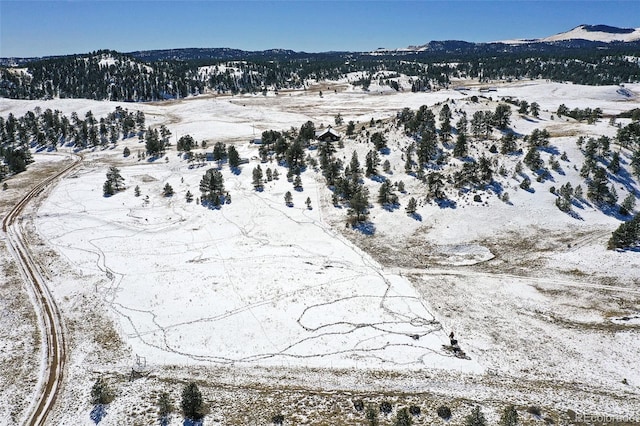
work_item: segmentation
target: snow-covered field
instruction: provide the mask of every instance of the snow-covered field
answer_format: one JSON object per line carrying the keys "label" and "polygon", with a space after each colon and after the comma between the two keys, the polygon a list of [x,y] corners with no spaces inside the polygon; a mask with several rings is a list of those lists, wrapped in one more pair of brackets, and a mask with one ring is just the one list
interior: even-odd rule
{"label": "snow-covered field", "polygon": [[[202,96],[160,104],[120,104],[125,108],[144,111],[149,125],[166,124],[176,138],[187,133],[199,141],[232,143],[246,159],[257,156],[257,148],[247,142],[264,130],[297,128],[308,120],[328,126],[338,114],[361,125],[395,116],[398,110],[448,102],[472,115],[475,110],[494,110],[497,99],[508,96],[539,103],[543,112],[537,120],[514,113],[511,127],[520,134],[547,127],[559,152],[566,151],[571,162],[553,182],[533,182],[534,194],[519,189],[516,179],[506,184],[511,203],[486,195],[482,203],[467,202],[462,195],[455,209],[420,203],[418,221],[404,214],[403,208],[390,212],[372,202],[373,236],[343,226],[347,210],[333,207],[321,176],[310,168],[302,175],[303,191],[295,191],[286,179],[286,169],[272,162],[260,166],[279,170],[281,179],[266,183],[263,192],[254,191],[250,178],[256,159],[234,175],[225,164],[221,170],[233,201],[216,211],[184,200],[187,190],[199,197],[199,181],[209,166],[192,168],[172,148],[165,158],[150,162],[121,157],[124,145],[134,153],[145,148],[132,138],[112,150],[86,152],[83,165],[48,193],[33,220],[34,237],[42,242],[33,251],[43,256],[53,290],[69,320],[72,343],[69,378],[55,422],[90,424],[88,392],[98,374],[127,374],[137,356],[143,356],[153,377],[185,378],[186,370],[229,368],[228,373],[259,382],[253,370],[291,371],[286,386],[378,392],[382,391],[433,392],[443,398],[474,400],[493,410],[506,403],[537,404],[559,413],[570,409],[592,413],[636,414],[640,398],[639,333],[640,299],[640,253],[606,251],[606,241],[620,220],[588,205],[577,211],[580,220],[558,211],[548,186],[579,181],[580,153],[575,144],[576,136],[615,135],[616,128],[605,119],[591,125],[551,117],[559,106],[601,108],[606,115],[640,107],[640,85],[627,85],[631,98],[613,86],[591,87],[534,81],[501,84],[478,104],[467,101],[478,90],[399,93],[372,84],[370,92],[322,83],[323,97],[314,91],[235,97]],[[115,109],[115,103],[80,100],[14,101],[0,99],[0,115],[21,115],[37,106],[99,116]],[[389,135],[392,181],[403,180],[407,188],[400,201],[420,196],[424,185],[404,172],[397,133]],[[101,191],[108,165],[119,166],[128,190],[105,199]],[[103,419],[103,424],[121,424],[128,417],[126,408],[143,397],[129,395],[113,401],[114,412]],[[471,360],[457,359],[442,348],[453,330]],[[347,162],[355,150],[363,163],[368,148],[360,139],[346,140],[342,154]],[[408,375],[426,371],[439,380],[402,386]],[[309,384],[304,371],[324,372],[333,381]],[[381,381],[369,384],[358,372],[374,372]],[[334,371],[345,371],[345,385],[335,385]],[[161,195],[166,182],[176,190],[172,198]],[[284,204],[284,192],[293,193],[293,208]],[[368,180],[373,202],[379,184]],[[141,196],[134,196],[134,186],[140,186]]]}

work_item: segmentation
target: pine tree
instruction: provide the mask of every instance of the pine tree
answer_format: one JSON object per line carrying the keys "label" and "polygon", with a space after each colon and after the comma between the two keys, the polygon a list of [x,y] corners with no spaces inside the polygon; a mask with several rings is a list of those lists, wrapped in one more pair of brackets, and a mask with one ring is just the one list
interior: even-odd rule
{"label": "pine tree", "polygon": [[312,209],[312,205],[311,205],[312,203],[310,197],[307,197],[306,201],[305,202],[305,203],[307,207],[307,209],[311,210]]}
{"label": "pine tree", "polygon": [[640,243],[640,213],[638,213],[629,221],[621,223],[619,227],[613,232],[608,244],[608,249],[612,250],[618,248],[624,249],[636,246]]}
{"label": "pine tree", "polygon": [[165,197],[169,197],[173,195],[174,193],[174,191],[172,187],[169,183],[166,183],[163,189],[163,194]]}
{"label": "pine tree", "polygon": [[185,196],[186,202],[189,203],[193,201],[193,194],[188,190]]}
{"label": "pine tree", "polygon": [[385,137],[379,132],[374,132],[371,137],[371,141],[374,145],[375,149],[378,151],[380,151],[386,148],[387,148],[387,142]]}
{"label": "pine tree", "polygon": [[415,198],[413,197],[411,197],[408,202],[406,207],[405,210],[407,214],[412,215],[416,213],[417,207],[417,202]]}
{"label": "pine tree", "polygon": [[366,409],[365,417],[366,417],[369,426],[379,426],[378,412],[377,411],[372,405],[368,405]]}
{"label": "pine tree", "polygon": [[368,190],[363,186],[358,186],[351,198],[349,200],[349,208],[348,212],[349,216],[354,217],[356,222],[360,222],[366,220],[368,212],[369,206],[369,197]]}
{"label": "pine tree", "polygon": [[262,170],[259,164],[253,169],[252,176],[253,178],[252,183],[255,189],[258,190],[262,190],[263,188],[263,183],[262,181],[263,177]]}
{"label": "pine tree", "polygon": [[162,392],[159,397],[157,403],[158,410],[158,414],[159,418],[166,418],[173,410],[172,402],[168,393],[166,392]]}
{"label": "pine tree", "polygon": [[636,198],[634,194],[633,193],[629,193],[625,198],[621,204],[620,209],[620,214],[627,215],[631,213],[635,207],[636,203]]}
{"label": "pine tree", "polygon": [[106,381],[101,377],[96,380],[96,381],[92,387],[91,394],[91,404],[106,404],[110,403],[113,399],[113,395]]}
{"label": "pine tree", "polygon": [[518,414],[513,405],[508,405],[503,411],[502,415],[500,419],[500,426],[517,426],[519,422],[518,418]]}
{"label": "pine tree", "polygon": [[234,146],[229,146],[227,151],[228,161],[229,167],[233,169],[238,168],[240,163],[240,159],[239,154],[237,150]]}
{"label": "pine tree", "polygon": [[413,423],[411,416],[406,407],[404,407],[397,412],[395,419],[393,423],[393,426],[411,426]]}
{"label": "pine tree", "polygon": [[292,195],[290,191],[287,191],[284,196],[285,204],[290,207],[293,206],[292,199]]}
{"label": "pine tree", "polygon": [[295,179],[294,177],[293,185],[296,190],[302,190],[302,181],[300,175],[296,175]]}
{"label": "pine tree", "polygon": [[353,121],[349,121],[347,125],[346,132],[346,136],[350,136],[354,134],[355,127],[355,123]]}
{"label": "pine tree", "polygon": [[537,102],[532,102],[530,106],[530,112],[532,116],[537,118],[539,116],[540,106]]}
{"label": "pine tree", "polygon": [[134,194],[137,198],[138,197],[141,195],[141,191],[139,186],[137,184],[136,187],[134,189]]}
{"label": "pine tree", "polygon": [[373,175],[377,175],[377,167],[380,161],[378,156],[377,151],[369,151],[366,156],[366,167],[365,174],[368,178]]}
{"label": "pine tree", "polygon": [[391,188],[391,184],[389,180],[385,180],[381,185],[379,190],[378,197],[378,201],[381,205],[392,204],[395,200],[394,194],[392,192]]}
{"label": "pine tree", "polygon": [[456,139],[456,142],[454,147],[453,154],[456,157],[465,157],[467,154],[467,144],[466,135],[463,133],[458,133],[458,135]]}
{"label": "pine tree", "polygon": [[192,382],[183,388],[182,394],[181,407],[185,418],[196,420],[198,420],[203,416],[201,415],[203,401],[201,392],[200,392],[196,383]]}
{"label": "pine tree", "polygon": [[115,194],[115,190],[110,180],[108,180],[104,182],[103,187],[103,195],[106,196],[111,196]]}

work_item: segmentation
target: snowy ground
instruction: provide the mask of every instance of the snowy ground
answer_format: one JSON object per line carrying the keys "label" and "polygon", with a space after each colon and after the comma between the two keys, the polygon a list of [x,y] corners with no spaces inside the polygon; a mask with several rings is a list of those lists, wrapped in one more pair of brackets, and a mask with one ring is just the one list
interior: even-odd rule
{"label": "snowy ground", "polygon": [[[255,192],[250,182],[254,160],[236,176],[224,166],[222,171],[233,202],[216,211],[183,200],[187,189],[198,196],[198,182],[208,167],[192,168],[171,150],[165,159],[149,162],[121,158],[124,144],[134,153],[144,147],[131,139],[112,150],[85,153],[84,165],[50,192],[39,209],[31,229],[57,298],[61,301],[73,339],[69,376],[79,384],[69,384],[62,397],[69,405],[56,414],[57,423],[89,423],[88,390],[99,373],[121,378],[130,368],[136,355],[144,357],[153,376],[181,383],[192,370],[209,379],[218,369],[225,386],[263,382],[308,389],[381,393],[386,391],[423,394],[427,400],[477,401],[493,410],[501,403],[538,404],[562,414],[569,409],[595,413],[635,414],[640,400],[640,369],[635,361],[640,345],[638,319],[640,312],[639,253],[605,251],[607,238],[620,221],[586,205],[579,213],[580,221],[557,210],[547,187],[579,179],[571,165],[555,182],[533,183],[535,198],[512,182],[510,205],[491,197],[480,204],[460,201],[456,210],[421,204],[419,222],[400,211],[389,212],[376,205],[371,212],[374,236],[344,228],[345,210],[334,208],[320,177],[310,170],[302,175],[304,191],[296,192],[285,178],[286,169],[268,162],[261,167],[278,168],[282,179],[267,183],[263,192]],[[469,112],[496,107],[489,99],[474,105],[464,100],[477,92],[396,93],[373,85],[369,94],[339,85],[335,94],[328,82],[321,97],[314,91],[235,97],[199,97],[163,104],[121,104],[124,108],[144,110],[150,125],[166,124],[175,136],[189,133],[200,141],[233,143],[246,159],[258,153],[247,141],[264,130],[298,127],[308,119],[328,126],[336,115],[368,125],[370,119],[387,119],[404,107],[430,106],[449,99]],[[555,137],[551,142],[572,159],[580,157],[574,142],[577,135],[616,134],[606,120],[590,125],[550,118],[558,106],[602,108],[606,115],[639,107],[640,85],[627,85],[635,99],[620,94],[617,87],[591,87],[539,82],[500,84],[492,99],[509,96],[541,104],[541,118],[513,116],[513,129],[523,135],[545,126]],[[0,100],[0,113],[20,115],[36,106],[99,116],[115,109],[115,103],[71,100],[41,102]],[[125,397],[115,400],[103,424],[117,424],[131,415],[129,407],[141,398],[131,386],[116,378]],[[106,169],[113,163],[121,169],[128,190],[107,199],[101,195]],[[405,175],[399,153],[390,142],[394,179],[407,183],[408,196],[420,194],[421,186]],[[453,329],[472,360],[459,360],[441,349]],[[347,161],[355,149],[363,163],[366,146],[353,141],[344,148]],[[408,384],[412,376],[426,372],[436,379]],[[166,199],[160,192],[167,181],[177,193]],[[286,207],[282,196],[290,189],[295,206]],[[235,399],[231,390],[227,396],[209,393],[210,398]],[[143,195],[134,197],[134,186],[138,185]],[[344,374],[344,384],[332,376]],[[217,417],[228,416],[220,407]],[[303,202],[310,197],[311,211]],[[161,389],[153,380],[148,386]]]}

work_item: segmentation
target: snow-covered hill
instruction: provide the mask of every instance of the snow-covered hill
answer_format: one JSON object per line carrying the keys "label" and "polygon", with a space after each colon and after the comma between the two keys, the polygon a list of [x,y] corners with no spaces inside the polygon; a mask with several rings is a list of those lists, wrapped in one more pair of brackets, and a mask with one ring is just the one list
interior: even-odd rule
{"label": "snow-covered hill", "polygon": [[[196,376],[210,407],[205,424],[267,424],[281,404],[288,424],[362,424],[362,415],[353,409],[352,397],[378,403],[376,393],[411,395],[425,411],[418,424],[437,424],[436,406],[446,403],[454,408],[453,424],[460,424],[470,405],[480,404],[494,424],[504,403],[514,403],[525,417],[524,406],[539,405],[559,424],[555,414],[568,412],[630,415],[640,399],[640,369],[634,360],[640,347],[637,272],[640,262],[639,253],[606,250],[606,241],[623,217],[582,198],[574,200],[572,215],[559,210],[555,203],[560,186],[586,186],[580,171],[586,157],[577,137],[613,137],[630,119],[613,117],[638,107],[639,85],[584,87],[545,81],[496,83],[491,92],[472,80],[456,82],[463,89],[413,93],[384,89],[379,80],[396,79],[401,88],[409,84],[405,76],[380,71],[366,92],[338,81],[277,95],[200,96],[164,103],[117,103],[67,99],[44,101],[0,100],[0,114],[21,116],[37,107],[100,117],[119,106],[146,113],[148,126],[167,125],[176,138],[189,133],[197,140],[232,145],[250,162],[234,172],[225,164],[196,167],[171,147],[165,158],[147,162],[134,155],[124,158],[122,147],[141,152],[145,146],[134,137],[119,141],[117,148],[86,151],[82,168],[51,190],[25,226],[65,314],[72,344],[67,382],[52,424],[95,424],[88,393],[97,377],[105,377],[116,392],[101,425],[157,423],[154,393],[168,391],[177,404],[182,383]],[[549,172],[539,181],[532,170],[519,166],[530,147],[519,137],[520,152],[501,154],[490,146],[501,146],[501,131],[469,139],[469,156],[431,164],[427,172],[442,172],[449,203],[436,203],[425,195],[429,189],[406,156],[414,142],[397,122],[399,112],[427,107],[437,116],[447,104],[457,127],[462,116],[495,109],[501,99],[539,104],[539,114],[517,113],[513,103],[510,132],[522,137],[542,128],[550,133],[550,143],[538,151]],[[345,227],[347,206],[335,206],[324,176],[311,165],[319,162],[319,149],[308,149],[308,168],[301,174],[302,188],[294,189],[282,162],[260,162],[258,147],[248,141],[265,129],[290,129],[310,120],[320,127],[335,123],[336,114],[355,123],[355,134],[336,146],[335,158],[351,165],[354,152],[363,164],[372,148],[371,135],[379,131],[388,141],[377,176],[361,178],[370,194],[370,226],[364,229]],[[197,195],[204,170],[218,165],[234,202],[213,210],[185,200],[187,190]],[[490,160],[495,183],[484,188],[454,188],[450,183],[465,166],[484,156]],[[621,156],[621,173],[609,175],[620,200],[639,188],[630,171],[631,151],[615,144],[610,148]],[[119,166],[128,189],[111,197],[102,197],[102,183],[109,165]],[[600,108],[604,117],[590,124],[555,114],[560,103],[570,108]],[[384,180],[403,183],[399,208],[382,206],[375,200]],[[442,347],[453,330],[471,360],[456,359]],[[253,190],[252,169],[277,170],[281,179],[265,180],[262,191]],[[136,354],[145,360],[145,378],[129,381]],[[0,424],[10,407],[10,390],[0,390]],[[330,394],[332,411],[311,407],[315,397]],[[411,197],[419,200],[415,215],[407,215],[404,209]],[[4,198],[21,191],[18,180],[10,180]],[[161,194],[167,182],[176,190],[171,198]],[[250,410],[257,420],[232,420]],[[452,139],[438,145],[446,153],[453,151]],[[51,154],[40,153],[30,172]],[[249,403],[247,395],[255,390],[264,394]],[[283,202],[286,191],[292,192],[292,205]],[[409,402],[392,396],[396,407]],[[184,424],[175,413],[170,425]],[[531,182],[527,190],[521,184],[528,175]],[[335,126],[344,136],[347,126]]]}
{"label": "snow-covered hill", "polygon": [[500,41],[500,43],[511,44],[520,44],[564,41],[575,40],[584,40],[596,42],[603,42],[607,43],[614,42],[634,42],[640,40],[640,28],[621,28],[604,25],[579,25],[571,30],[543,38],[535,39],[524,39],[506,40]]}

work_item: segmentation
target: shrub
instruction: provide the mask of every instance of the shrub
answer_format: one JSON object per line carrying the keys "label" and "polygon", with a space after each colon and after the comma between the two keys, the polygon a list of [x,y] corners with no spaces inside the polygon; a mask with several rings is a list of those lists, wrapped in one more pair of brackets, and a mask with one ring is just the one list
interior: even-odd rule
{"label": "shrub", "polygon": [[107,383],[101,376],[96,381],[93,386],[91,392],[91,400],[92,404],[107,404],[113,401],[114,397],[112,392]]}
{"label": "shrub", "polygon": [[280,414],[282,413],[277,413],[272,416],[272,423],[276,425],[282,425],[284,421],[284,415]]}
{"label": "shrub", "polygon": [[421,410],[419,406],[413,405],[412,404],[409,408],[409,413],[415,416],[417,416],[421,414]]}
{"label": "shrub", "polygon": [[541,411],[540,407],[536,406],[530,406],[527,408],[527,412],[532,415],[536,417],[540,417],[541,415]]}
{"label": "shrub", "polygon": [[452,414],[450,408],[447,406],[440,406],[437,410],[437,415],[441,418],[445,420],[449,420],[450,419]]}
{"label": "shrub", "polygon": [[392,410],[392,404],[387,401],[383,401],[380,405],[380,411],[386,415],[390,413]]}
{"label": "shrub", "polygon": [[356,411],[360,412],[364,410],[364,402],[360,399],[353,401],[353,404]]}
{"label": "shrub", "polygon": [[479,406],[476,406],[472,411],[465,419],[464,426],[486,426],[486,420]]}

